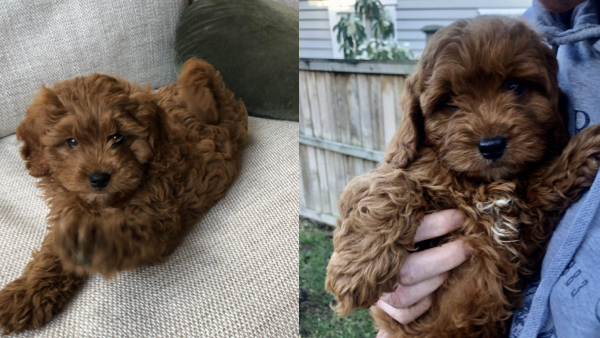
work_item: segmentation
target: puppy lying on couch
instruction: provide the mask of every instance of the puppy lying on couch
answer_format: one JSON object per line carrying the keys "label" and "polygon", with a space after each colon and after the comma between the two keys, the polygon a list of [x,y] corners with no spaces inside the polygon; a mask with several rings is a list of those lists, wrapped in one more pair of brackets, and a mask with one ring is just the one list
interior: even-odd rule
{"label": "puppy lying on couch", "polygon": [[206,62],[191,58],[184,65],[178,82],[154,91],[118,78],[97,74],[57,83],[51,88],[43,88],[27,111],[26,117],[17,130],[17,138],[23,142],[21,154],[31,175],[42,179],[38,183],[50,208],[48,217],[49,233],[20,278],[10,283],[0,291],[0,328],[6,334],[42,326],[58,313],[88,275],[97,271],[108,277],[117,271],[160,262],[165,255],[172,251],[188,228],[219,199],[224,195],[240,168],[240,147],[247,139],[247,112],[243,102],[225,87],[220,75]]}
{"label": "puppy lying on couch", "polygon": [[338,304],[334,309],[342,315],[374,305],[382,294],[394,291],[406,255],[416,249],[413,240],[421,219],[433,211],[458,208],[467,216],[464,225],[437,244],[462,238],[472,250],[471,258],[453,271],[435,294],[435,300],[430,309],[413,323],[401,325],[375,306],[371,309],[378,326],[393,337],[498,337],[507,333],[507,323],[515,307],[519,307],[524,285],[538,268],[550,234],[563,213],[592,183],[597,172],[600,155],[600,125],[589,127],[570,140],[566,127],[566,108],[557,84],[557,62],[552,51],[526,23],[506,17],[480,17],[473,20],[460,20],[440,30],[427,45],[416,73],[407,79],[402,101],[403,117],[397,133],[387,148],[384,162],[375,170],[352,180],[340,195],[340,217],[334,236],[335,251],[329,263],[326,288],[335,295]]}

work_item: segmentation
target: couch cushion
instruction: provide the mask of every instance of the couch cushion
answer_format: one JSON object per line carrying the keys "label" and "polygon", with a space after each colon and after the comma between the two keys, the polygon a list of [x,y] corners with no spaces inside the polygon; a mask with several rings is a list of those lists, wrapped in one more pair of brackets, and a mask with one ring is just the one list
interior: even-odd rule
{"label": "couch cushion", "polygon": [[[226,196],[211,209],[163,264],[122,272],[107,281],[97,274],[86,282],[63,312],[38,331],[27,331],[15,337],[298,337],[298,184],[299,178],[298,123],[249,118],[249,142],[243,151],[242,170]],[[18,277],[30,258],[32,249],[39,247],[46,232],[45,216],[48,211],[35,186],[35,179],[28,175],[20,158],[15,135],[0,140],[0,227],[0,288]]]}
{"label": "couch cushion", "polygon": [[298,95],[298,46],[299,22],[298,11],[285,5],[269,0],[203,0],[196,1],[186,9],[177,28],[175,41],[173,47],[173,61],[178,72],[186,60],[193,56],[205,59],[221,72],[229,88],[244,100],[250,115],[255,116],[298,121],[299,100]]}
{"label": "couch cushion", "polygon": [[171,48],[178,18],[187,5],[188,0],[163,1],[159,0],[85,1],[60,0],[38,1],[7,0],[0,7],[0,41],[0,137],[14,133],[34,95],[42,84],[51,85],[55,82],[96,72],[114,75],[120,75],[129,80],[144,83],[148,82],[156,88],[172,83],[177,79],[171,61]]}

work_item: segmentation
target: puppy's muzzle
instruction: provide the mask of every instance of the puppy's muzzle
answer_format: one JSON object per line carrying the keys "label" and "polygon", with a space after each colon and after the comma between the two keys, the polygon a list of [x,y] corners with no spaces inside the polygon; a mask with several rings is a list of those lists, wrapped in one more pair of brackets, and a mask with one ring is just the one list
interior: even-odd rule
{"label": "puppy's muzzle", "polygon": [[507,141],[505,137],[499,136],[485,138],[479,141],[478,148],[481,154],[485,159],[494,160],[499,159],[504,153],[506,149],[507,145]]}
{"label": "puppy's muzzle", "polygon": [[94,172],[89,176],[89,180],[92,187],[96,188],[101,189],[107,186],[109,182],[111,177],[109,173]]}

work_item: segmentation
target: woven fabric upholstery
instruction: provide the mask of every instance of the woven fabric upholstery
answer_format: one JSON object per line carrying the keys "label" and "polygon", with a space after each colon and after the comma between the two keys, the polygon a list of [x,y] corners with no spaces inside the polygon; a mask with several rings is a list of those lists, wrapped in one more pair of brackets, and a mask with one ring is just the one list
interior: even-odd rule
{"label": "woven fabric upholstery", "polygon": [[148,83],[157,88],[176,81],[176,75],[171,62],[171,48],[177,23],[180,15],[188,4],[188,0],[116,0],[94,1],[56,0],[3,0],[0,5],[0,77],[2,86],[0,92],[0,137],[14,133],[34,95],[38,92],[42,84],[49,86],[55,82],[96,72],[112,75],[118,75],[141,84]]}
{"label": "woven fabric upholstery", "polygon": [[[107,281],[97,274],[88,281],[63,311],[40,330],[21,333],[13,337],[145,337],[298,337],[298,184],[299,180],[298,123],[263,119],[250,117],[249,122],[249,144],[244,148],[242,170],[226,196],[213,207],[187,236],[180,247],[161,264],[119,273]],[[35,186],[35,179],[27,174],[18,152],[15,135],[0,139],[0,273],[0,287],[17,278],[30,258],[32,249],[39,247],[46,232],[45,216],[48,211]]]}

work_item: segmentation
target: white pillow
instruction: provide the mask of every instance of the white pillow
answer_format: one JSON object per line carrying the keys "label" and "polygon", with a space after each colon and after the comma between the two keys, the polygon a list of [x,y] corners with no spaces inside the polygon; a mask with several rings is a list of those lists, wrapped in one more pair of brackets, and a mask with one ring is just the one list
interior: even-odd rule
{"label": "white pillow", "polygon": [[176,76],[171,59],[171,48],[178,19],[188,4],[188,0],[119,0],[99,1],[57,0],[3,0],[0,6],[0,82],[0,138],[14,133],[34,95],[38,92],[42,84],[49,86],[56,82],[79,76],[91,74],[95,72],[121,76],[129,80],[143,84],[149,82],[155,89],[176,81]]}

